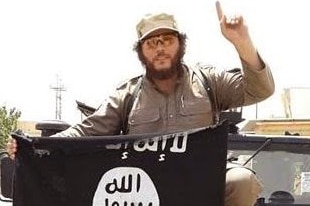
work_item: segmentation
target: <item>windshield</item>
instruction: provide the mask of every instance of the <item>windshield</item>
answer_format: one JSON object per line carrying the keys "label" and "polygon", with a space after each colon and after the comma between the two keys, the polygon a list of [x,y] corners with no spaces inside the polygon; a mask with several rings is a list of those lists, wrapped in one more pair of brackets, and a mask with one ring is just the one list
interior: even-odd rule
{"label": "windshield", "polygon": [[[273,196],[281,191],[281,193],[288,192],[283,198],[290,198],[289,193],[293,198],[295,204],[309,204],[310,200],[310,154],[301,154],[285,151],[260,151],[254,158],[249,161],[246,165],[251,168],[256,172],[258,177],[262,183],[264,188],[261,197],[265,199],[265,203],[266,202],[270,203],[274,201]],[[254,151],[244,150],[230,150],[229,154],[238,159],[232,162],[237,162],[243,164],[250,158]]]}

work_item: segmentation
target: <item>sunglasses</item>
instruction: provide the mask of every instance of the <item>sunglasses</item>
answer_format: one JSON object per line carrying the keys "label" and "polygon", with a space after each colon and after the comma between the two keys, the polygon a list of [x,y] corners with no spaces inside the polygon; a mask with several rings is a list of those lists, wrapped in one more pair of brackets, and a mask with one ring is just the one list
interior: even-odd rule
{"label": "sunglasses", "polygon": [[178,36],[177,33],[173,32],[171,33],[166,33],[149,37],[142,41],[142,43],[145,43],[149,49],[156,49],[159,44],[159,43],[165,47],[171,46],[174,43],[178,40]]}

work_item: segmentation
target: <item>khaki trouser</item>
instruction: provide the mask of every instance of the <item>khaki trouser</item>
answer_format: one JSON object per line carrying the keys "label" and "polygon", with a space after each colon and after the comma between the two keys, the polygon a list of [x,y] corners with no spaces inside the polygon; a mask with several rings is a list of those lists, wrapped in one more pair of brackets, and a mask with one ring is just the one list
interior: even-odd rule
{"label": "khaki trouser", "polygon": [[262,190],[262,185],[255,175],[251,170],[241,167],[233,167],[226,172],[226,176],[225,199],[225,206],[252,206],[254,205]]}

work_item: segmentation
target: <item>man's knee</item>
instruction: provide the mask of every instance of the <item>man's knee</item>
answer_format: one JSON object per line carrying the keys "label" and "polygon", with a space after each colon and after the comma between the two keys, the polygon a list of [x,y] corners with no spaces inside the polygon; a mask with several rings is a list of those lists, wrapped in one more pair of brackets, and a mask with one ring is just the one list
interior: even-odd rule
{"label": "man's knee", "polygon": [[228,206],[238,206],[236,205],[250,206],[254,205],[262,190],[262,186],[261,184],[254,173],[250,170],[242,167],[237,167],[235,168],[229,169],[226,174],[226,178],[225,201],[225,205]]}

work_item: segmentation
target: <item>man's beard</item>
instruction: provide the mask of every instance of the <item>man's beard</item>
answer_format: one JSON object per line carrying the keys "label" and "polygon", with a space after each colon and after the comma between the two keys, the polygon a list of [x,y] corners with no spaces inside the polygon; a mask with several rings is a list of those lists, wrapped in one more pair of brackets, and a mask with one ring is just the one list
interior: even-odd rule
{"label": "man's beard", "polygon": [[171,66],[161,70],[160,71],[156,70],[153,63],[145,59],[146,73],[146,75],[149,79],[164,80],[168,79],[172,77],[176,74],[177,74],[181,66],[181,60],[180,55],[176,55],[172,58],[171,59]]}

